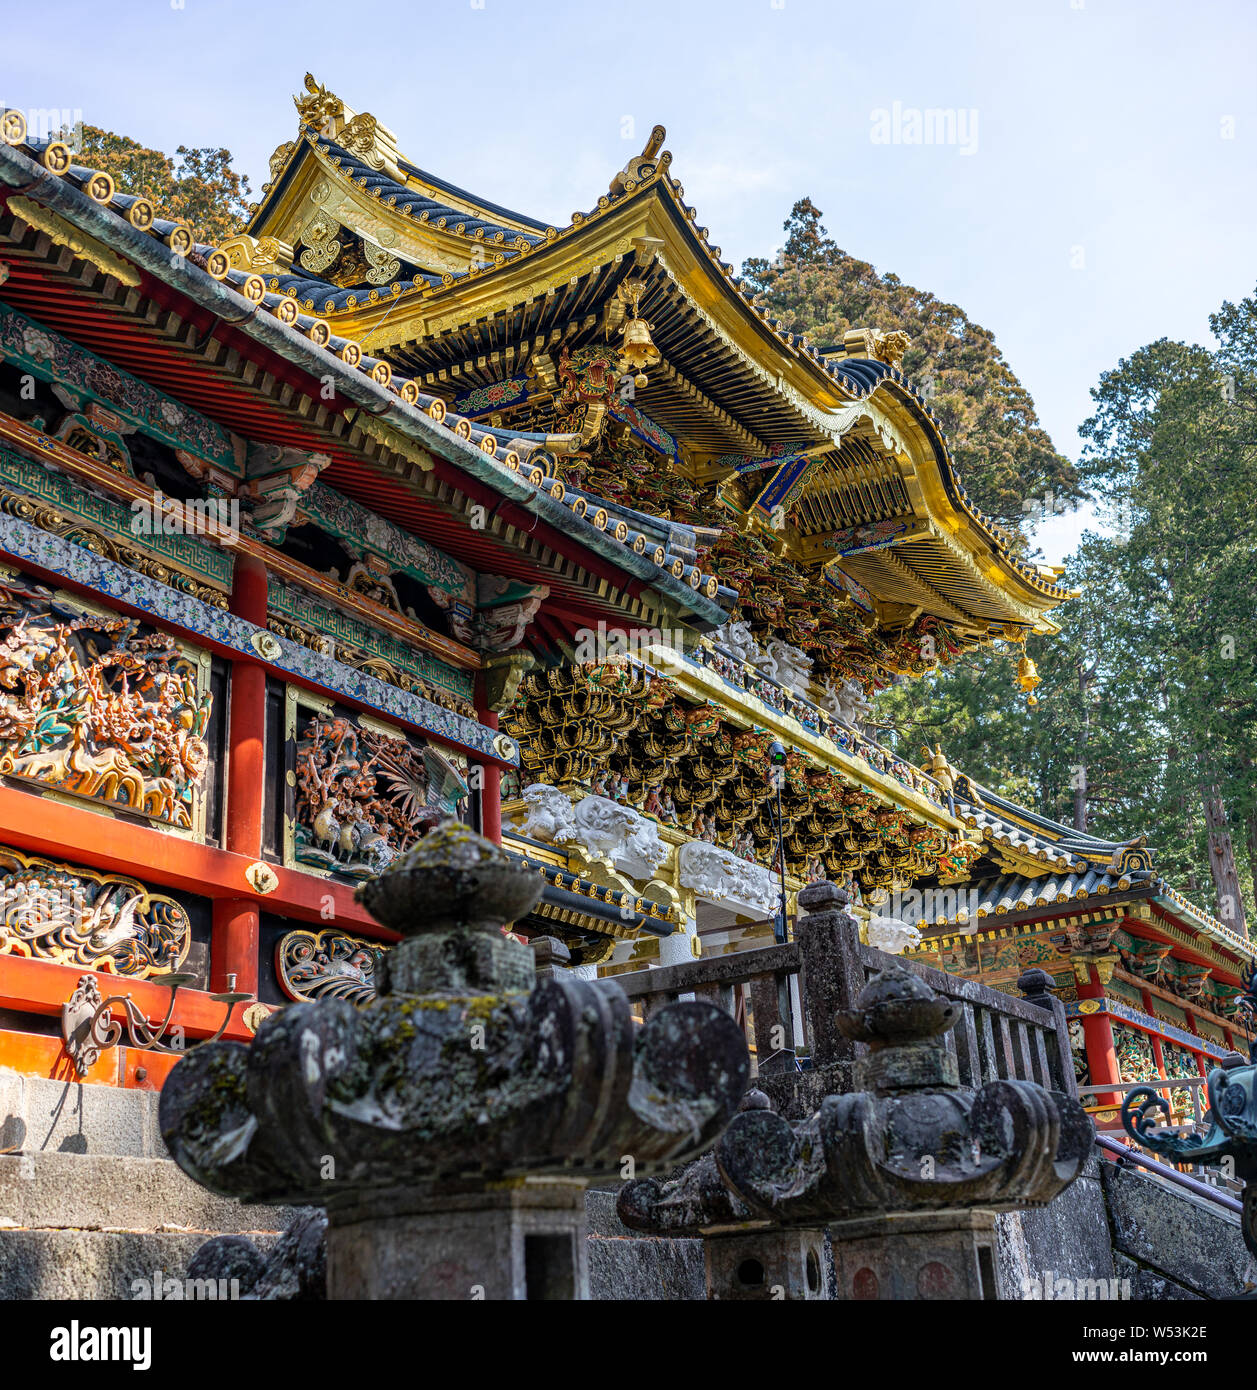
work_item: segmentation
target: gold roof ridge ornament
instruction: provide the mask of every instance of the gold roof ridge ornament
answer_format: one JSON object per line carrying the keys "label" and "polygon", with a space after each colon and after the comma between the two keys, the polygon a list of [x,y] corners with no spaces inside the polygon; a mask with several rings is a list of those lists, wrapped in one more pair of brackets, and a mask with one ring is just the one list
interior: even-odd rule
{"label": "gold roof ridge ornament", "polygon": [[667,153],[660,159],[659,154],[666,136],[666,128],[661,125],[655,125],[640,155],[632,157],[620,172],[613,177],[609,186],[609,193],[614,196],[630,192],[655,174],[671,160]]}
{"label": "gold roof ridge ornament", "polygon": [[937,743],[933,751],[925,744],[922,748],[925,768],[934,779],[946,792],[951,793],[956,785],[957,775],[955,770],[948,760],[941,747],[941,743]]}
{"label": "gold roof ridge ornament", "polygon": [[847,331],[842,342],[845,357],[861,357],[883,362],[889,366],[898,367],[911,342],[910,336],[901,330],[886,332],[874,329],[862,328]]}
{"label": "gold roof ridge ornament", "polygon": [[[400,183],[407,182],[398,164],[400,153],[395,134],[370,113],[356,112],[307,72],[304,79],[307,97],[293,96],[302,125],[314,128],[323,139],[334,141],[373,170],[384,172]],[[282,168],[288,156],[279,159],[278,168]],[[272,178],[276,177],[277,167],[272,167]],[[281,146],[272,158],[280,157]]]}

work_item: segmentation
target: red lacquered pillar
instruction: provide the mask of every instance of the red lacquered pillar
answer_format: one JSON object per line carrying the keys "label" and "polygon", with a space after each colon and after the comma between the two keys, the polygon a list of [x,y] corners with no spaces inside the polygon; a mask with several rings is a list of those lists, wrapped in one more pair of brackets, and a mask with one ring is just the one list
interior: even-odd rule
{"label": "red lacquered pillar", "polygon": [[[1107,1013],[1084,1013],[1080,1007],[1079,1016],[1082,1020],[1091,1086],[1119,1083],[1121,1079],[1117,1062],[1111,1019]],[[1080,1006],[1084,1000],[1096,1000],[1103,1004],[1104,988],[1095,966],[1087,961],[1088,981],[1077,985],[1077,994]],[[1104,1108],[1120,1109],[1121,1099],[1118,1093],[1100,1093],[1093,1097],[1094,1103]]]}
{"label": "red lacquered pillar", "polygon": [[[501,843],[501,770],[498,764],[481,763],[482,783],[480,793],[481,821],[480,833],[495,843]],[[478,718],[485,727],[495,731],[499,728],[498,714],[488,708],[484,673],[479,673],[476,679],[476,703]]]}
{"label": "red lacquered pillar", "polygon": [[[241,656],[232,661],[228,724],[228,768],[226,794],[225,848],[255,861],[261,856],[265,752],[266,670],[260,663]],[[228,976],[235,974],[235,992],[257,995],[260,912],[255,898],[215,900],[211,949],[211,987],[218,992],[228,989]],[[236,555],[230,611],[265,630],[267,619],[267,571],[261,560],[249,555]]]}

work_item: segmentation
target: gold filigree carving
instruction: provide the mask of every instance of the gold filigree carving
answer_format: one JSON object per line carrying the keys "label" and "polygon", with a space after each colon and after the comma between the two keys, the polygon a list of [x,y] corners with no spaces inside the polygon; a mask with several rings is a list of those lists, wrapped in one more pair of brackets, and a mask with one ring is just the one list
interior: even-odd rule
{"label": "gold filigree carving", "polygon": [[336,238],[341,229],[340,224],[320,210],[304,226],[301,237],[307,248],[300,256],[300,266],[314,275],[320,275],[335,263],[344,248],[342,243]]}
{"label": "gold filigree carving", "polygon": [[0,847],[0,953],[50,961],[145,979],[174,971],[184,961],[191,943],[191,929],[185,909],[174,898],[150,891],[141,881],[129,877],[98,872]]}

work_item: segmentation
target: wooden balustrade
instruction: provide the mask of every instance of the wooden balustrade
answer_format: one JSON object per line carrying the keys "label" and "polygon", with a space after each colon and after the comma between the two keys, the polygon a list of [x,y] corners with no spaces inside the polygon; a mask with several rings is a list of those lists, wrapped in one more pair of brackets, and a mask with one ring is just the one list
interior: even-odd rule
{"label": "wooden balustrade", "polygon": [[[797,941],[615,976],[615,981],[641,1009],[643,1017],[682,997],[705,998],[735,1017],[749,1015],[746,1032],[759,1077],[852,1061],[865,1049],[841,1036],[833,1021],[838,1010],[853,1007],[869,976],[896,965],[907,967],[960,1009],[960,1020],[944,1037],[945,1046],[956,1057],[961,1083],[975,1088],[997,1079],[1029,1081],[1076,1097],[1078,1093],[1063,1005],[1044,990],[1042,971],[1022,978],[1029,997],[1019,998],[905,958],[891,956],[859,942],[857,919],[840,909],[801,917]],[[796,979],[801,1009],[794,1005]]]}

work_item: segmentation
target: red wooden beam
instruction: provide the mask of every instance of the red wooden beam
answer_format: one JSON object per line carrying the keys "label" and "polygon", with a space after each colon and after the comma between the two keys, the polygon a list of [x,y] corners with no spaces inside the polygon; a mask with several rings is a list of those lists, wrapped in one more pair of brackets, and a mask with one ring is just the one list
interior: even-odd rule
{"label": "red wooden beam", "polygon": [[271,864],[279,885],[269,894],[256,893],[245,872],[257,859],[195,842],[176,835],[65,804],[11,787],[0,787],[0,841],[20,851],[60,858],[67,857],[90,868],[138,877],[153,887],[171,888],[213,899],[253,900],[261,909],[277,915],[329,925],[385,941],[399,940],[396,934],[381,926],[354,901],[352,887],[311,874]]}

